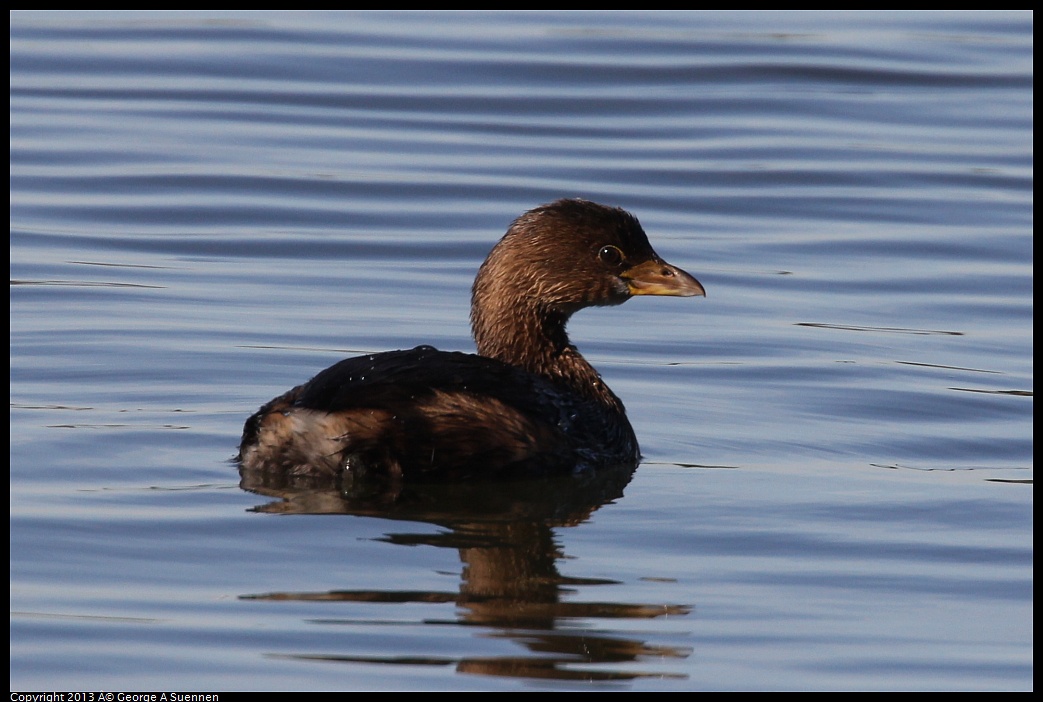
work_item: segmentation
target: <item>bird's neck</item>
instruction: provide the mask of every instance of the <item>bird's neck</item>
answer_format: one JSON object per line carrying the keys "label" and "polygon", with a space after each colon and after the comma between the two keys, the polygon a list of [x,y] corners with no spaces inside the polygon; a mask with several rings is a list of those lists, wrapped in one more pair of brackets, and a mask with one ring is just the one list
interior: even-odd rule
{"label": "bird's neck", "polygon": [[501,296],[491,296],[474,302],[472,306],[472,327],[479,355],[489,357],[547,378],[579,395],[595,401],[612,410],[624,412],[622,404],[606,385],[597,372],[570,342],[566,330],[568,314],[540,308],[524,298]]}

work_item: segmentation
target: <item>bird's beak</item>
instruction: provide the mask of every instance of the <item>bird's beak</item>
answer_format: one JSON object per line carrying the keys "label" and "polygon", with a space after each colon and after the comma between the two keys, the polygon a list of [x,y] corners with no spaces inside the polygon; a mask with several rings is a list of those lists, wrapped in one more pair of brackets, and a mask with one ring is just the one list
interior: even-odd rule
{"label": "bird's beak", "polygon": [[656,258],[637,265],[626,270],[619,276],[626,282],[629,292],[633,295],[688,296],[705,296],[705,290],[699,281],[683,270]]}

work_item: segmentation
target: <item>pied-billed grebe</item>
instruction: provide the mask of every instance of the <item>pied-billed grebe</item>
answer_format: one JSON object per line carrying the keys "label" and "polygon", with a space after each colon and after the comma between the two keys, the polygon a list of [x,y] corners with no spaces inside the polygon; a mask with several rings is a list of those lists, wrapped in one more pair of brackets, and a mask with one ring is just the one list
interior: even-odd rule
{"label": "pied-billed grebe", "polygon": [[624,210],[570,198],[533,209],[515,220],[480,268],[473,286],[471,319],[478,355],[440,351],[428,346],[357,357],[341,361],[265,405],[246,421],[238,458],[243,469],[298,474],[336,474],[345,470],[364,475],[452,477],[555,472],[599,465],[637,464],[639,447],[622,403],[567,338],[566,321],[583,307],[621,304],[634,295],[705,296],[703,286],[691,275],[663,261],[652,248],[637,219]]}

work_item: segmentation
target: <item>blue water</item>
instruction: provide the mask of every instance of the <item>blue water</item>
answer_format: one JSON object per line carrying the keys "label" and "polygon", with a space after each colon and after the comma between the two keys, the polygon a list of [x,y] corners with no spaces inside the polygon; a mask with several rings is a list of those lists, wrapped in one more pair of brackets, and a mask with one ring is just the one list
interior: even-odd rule
{"label": "blue water", "polygon": [[[1024,12],[898,13],[498,13],[12,12],[10,20],[11,485],[11,690],[588,690],[821,689],[1026,690],[1033,688],[1032,402],[1033,14]],[[531,207],[567,195],[625,207],[639,217],[657,251],[704,282],[706,299],[642,299],[577,315],[570,336],[625,402],[646,459],[632,476],[420,491],[395,504],[352,499],[331,489],[256,483],[230,465],[245,418],[264,402],[346,355],[426,344],[469,351],[469,286],[479,263],[513,218]]]}

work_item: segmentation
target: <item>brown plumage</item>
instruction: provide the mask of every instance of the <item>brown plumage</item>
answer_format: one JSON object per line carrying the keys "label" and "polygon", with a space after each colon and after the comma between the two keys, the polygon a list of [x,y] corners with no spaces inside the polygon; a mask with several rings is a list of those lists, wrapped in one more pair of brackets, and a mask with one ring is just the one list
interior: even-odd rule
{"label": "brown plumage", "polygon": [[439,351],[429,346],[346,359],[265,405],[246,421],[238,458],[243,469],[296,474],[337,474],[346,470],[358,475],[419,476],[442,478],[560,472],[599,465],[637,464],[638,444],[622,404],[568,339],[565,327],[570,316],[583,307],[620,304],[636,294],[689,296],[706,294],[697,279],[658,258],[636,218],[622,210],[580,200],[559,200],[518,217],[481,266],[473,286],[471,319],[478,355]]}

